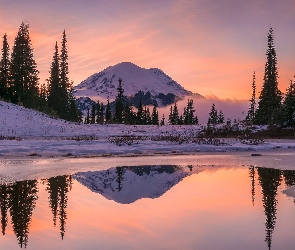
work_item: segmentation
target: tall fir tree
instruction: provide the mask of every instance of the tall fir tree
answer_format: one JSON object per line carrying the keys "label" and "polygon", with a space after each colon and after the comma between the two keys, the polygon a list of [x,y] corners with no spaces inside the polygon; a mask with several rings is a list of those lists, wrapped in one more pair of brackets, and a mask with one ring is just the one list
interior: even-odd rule
{"label": "tall fir tree", "polygon": [[218,115],[218,119],[217,123],[220,124],[224,123],[224,114],[222,110],[220,110]]}
{"label": "tall fir tree", "polygon": [[281,99],[282,99],[280,90],[278,88],[278,79],[277,58],[276,49],[274,43],[273,30],[271,26],[268,35],[268,48],[266,53],[267,59],[265,66],[264,80],[261,92],[259,97],[258,108],[255,115],[254,120],[254,124],[272,124],[276,122],[275,117],[280,109],[281,105]]}
{"label": "tall fir tree", "polygon": [[45,83],[41,84],[40,90],[39,103],[38,110],[42,112],[48,112],[48,91],[47,87]]}
{"label": "tall fir tree", "polygon": [[253,74],[252,85],[252,94],[249,106],[249,108],[248,112],[246,116],[246,121],[251,122],[253,122],[255,116],[256,110],[256,79],[255,70]]}
{"label": "tall fir tree", "polygon": [[61,44],[60,63],[60,71],[59,92],[58,94],[59,98],[59,104],[62,109],[58,114],[60,118],[67,119],[68,117],[69,104],[68,95],[68,90],[72,88],[71,87],[70,81],[68,77],[69,72],[68,63],[68,56],[67,39],[65,30],[64,30]]}
{"label": "tall fir tree", "polygon": [[22,23],[15,38],[11,56],[11,75],[12,81],[10,85],[11,91],[11,96],[10,98],[13,103],[22,103],[25,107],[32,108],[37,108],[39,95],[38,84],[39,79],[38,76],[39,71],[37,69],[37,65],[34,59],[33,50],[29,33],[29,24]]}
{"label": "tall fir tree", "polygon": [[178,124],[180,119],[179,118],[179,113],[177,105],[177,103],[175,103],[173,108],[172,117],[172,125],[176,125]]}
{"label": "tall fir tree", "polygon": [[5,34],[3,38],[2,55],[0,63],[0,98],[4,99],[5,100],[9,100],[10,98],[10,92],[9,90],[11,77],[10,70],[11,65],[9,55],[9,47],[7,39],[7,35]]}
{"label": "tall fir tree", "polygon": [[285,126],[294,126],[295,124],[295,75],[293,82],[291,79],[290,84],[290,85],[287,90],[285,98],[283,102],[283,122]]}
{"label": "tall fir tree", "polygon": [[157,105],[155,102],[154,104],[151,118],[152,125],[159,125],[159,118],[157,109]]}
{"label": "tall fir tree", "polygon": [[218,124],[218,115],[217,111],[215,107],[215,106],[214,102],[213,105],[212,105],[210,113],[209,112],[208,124],[214,125]]}
{"label": "tall fir tree", "polygon": [[48,107],[54,111],[59,115],[63,112],[59,102],[59,98],[60,78],[60,74],[59,59],[58,46],[57,42],[56,42],[54,50],[53,59],[51,64],[49,73],[50,73],[49,79],[47,79],[48,85]]}
{"label": "tall fir tree", "polygon": [[117,123],[121,124],[123,121],[124,102],[124,97],[123,92],[124,94],[124,89],[122,87],[122,80],[120,77],[118,81],[119,82],[117,90],[118,92],[118,94],[115,100],[115,110],[114,117],[113,119],[115,123]]}
{"label": "tall fir tree", "polygon": [[106,111],[105,115],[105,119],[106,123],[110,123],[112,120],[112,116],[110,104],[109,100],[109,96],[107,99]]}
{"label": "tall fir tree", "polygon": [[90,123],[93,124],[95,123],[96,119],[96,103],[93,103],[91,109],[91,116]]}
{"label": "tall fir tree", "polygon": [[136,123],[140,125],[143,125],[144,123],[144,116],[143,118],[144,114],[142,103],[142,101],[140,100],[137,110],[136,117],[137,122]]}
{"label": "tall fir tree", "polygon": [[193,100],[191,99],[189,99],[187,103],[187,105],[184,111],[184,116],[183,114],[184,120],[184,124],[189,125],[189,124],[193,124],[194,122],[194,113],[195,111],[193,105]]}

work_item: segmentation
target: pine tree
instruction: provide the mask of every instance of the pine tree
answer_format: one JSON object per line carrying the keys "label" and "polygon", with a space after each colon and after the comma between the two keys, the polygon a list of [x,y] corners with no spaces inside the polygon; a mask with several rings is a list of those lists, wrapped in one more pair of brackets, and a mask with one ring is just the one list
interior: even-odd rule
{"label": "pine tree", "polygon": [[2,55],[2,57],[0,63],[0,98],[4,99],[5,100],[9,100],[11,94],[9,90],[11,77],[10,70],[11,65],[9,57],[9,46],[7,40],[7,35],[5,34],[3,38]]}
{"label": "pine tree", "polygon": [[103,122],[103,111],[101,109],[101,105],[102,105],[104,104],[100,104],[99,100],[98,100],[95,106],[96,117],[96,121],[94,121],[98,124],[102,124]]}
{"label": "pine tree", "polygon": [[140,100],[137,110],[136,116],[137,124],[142,125],[144,124],[143,110],[142,101]]}
{"label": "pine tree", "polygon": [[99,123],[102,124],[104,123],[104,107],[103,103],[101,103],[100,108]]}
{"label": "pine tree", "polygon": [[68,93],[68,115],[67,120],[80,123],[82,122],[82,114],[80,110],[78,108],[76,104],[76,100],[73,94],[73,89],[71,88]]}
{"label": "pine tree", "polygon": [[254,122],[256,124],[271,124],[276,122],[274,118],[276,114],[279,110],[281,105],[281,93],[278,87],[278,80],[277,60],[276,49],[274,45],[273,30],[271,27],[268,34],[268,47],[266,55],[267,55],[267,60],[265,66],[264,81],[261,92],[259,97],[258,108],[255,115]]}
{"label": "pine tree", "polygon": [[90,110],[89,107],[87,110],[87,114],[85,120],[84,124],[85,123],[86,124],[90,124]]}
{"label": "pine tree", "polygon": [[166,125],[165,124],[165,118],[164,114],[163,114],[160,124],[162,126]]}
{"label": "pine tree", "polygon": [[43,83],[40,88],[39,105],[38,109],[43,112],[47,112],[48,110],[48,103],[47,98],[48,100],[48,94],[47,87],[45,83]]}
{"label": "pine tree", "polygon": [[175,103],[173,108],[172,119],[172,125],[177,125],[179,122],[179,114],[177,104]]}
{"label": "pine tree", "polygon": [[193,102],[192,98],[191,100],[189,99],[186,107],[184,111],[184,116],[183,114],[184,120],[184,124],[189,125],[189,124],[193,124],[194,118],[194,113],[195,111],[193,106]]}
{"label": "pine tree", "polygon": [[214,102],[211,108],[211,110],[209,114],[208,124],[216,125],[218,122],[218,116],[217,111],[215,107],[215,106]]}
{"label": "pine tree", "polygon": [[246,117],[246,121],[252,122],[255,116],[256,108],[256,80],[255,71],[254,71],[252,83],[252,94],[251,98],[248,112]]}
{"label": "pine tree", "polygon": [[34,59],[33,54],[33,50],[29,34],[29,25],[22,22],[17,35],[14,41],[14,45],[12,50],[11,59],[11,73],[12,81],[10,86],[12,94],[10,98],[13,103],[22,103],[25,107],[32,108],[37,108],[39,102],[38,101],[39,94],[38,87],[38,80],[39,82],[38,74],[37,65]]}
{"label": "pine tree", "polygon": [[224,115],[222,110],[221,109],[218,115],[218,122],[216,123],[220,124],[224,123]]}
{"label": "pine tree", "polygon": [[63,112],[62,109],[66,107],[61,107],[59,102],[60,74],[59,59],[58,46],[56,41],[53,57],[52,63],[51,64],[49,73],[50,73],[49,79],[47,79],[48,85],[48,107],[57,113],[59,117]]}
{"label": "pine tree", "polygon": [[114,122],[117,123],[121,124],[123,122],[123,118],[124,102],[124,94],[123,96],[124,91],[122,87],[122,80],[123,79],[119,78],[119,84],[117,89],[118,93],[118,94],[115,100],[115,107]]}
{"label": "pine tree", "polygon": [[106,112],[105,117],[106,123],[110,123],[112,119],[111,109],[109,99],[109,98],[108,96],[106,108]]}
{"label": "pine tree", "polygon": [[64,30],[61,44],[60,63],[60,73],[59,90],[59,94],[58,92],[59,98],[59,102],[60,108],[61,106],[63,110],[60,112],[58,112],[59,117],[64,119],[68,118],[68,109],[69,105],[68,94],[68,90],[71,88],[70,83],[68,76],[69,72],[68,65],[68,59],[67,40],[65,30]]}
{"label": "pine tree", "polygon": [[284,98],[283,107],[283,122],[285,126],[294,126],[295,124],[295,75],[294,78],[294,82],[290,81],[290,85],[287,90],[285,100]]}
{"label": "pine tree", "polygon": [[136,121],[134,112],[133,113],[133,109],[129,102],[127,101],[124,108],[123,117],[124,124],[135,124]]}
{"label": "pine tree", "polygon": [[93,124],[95,123],[96,117],[96,103],[93,103],[91,109],[91,116],[90,123]]}
{"label": "pine tree", "polygon": [[168,119],[168,124],[172,125],[173,119],[173,108],[174,107],[170,106],[170,111]]}
{"label": "pine tree", "polygon": [[159,125],[159,119],[158,114],[157,107],[156,103],[154,103],[154,107],[153,108],[151,120],[152,120],[152,125]]}

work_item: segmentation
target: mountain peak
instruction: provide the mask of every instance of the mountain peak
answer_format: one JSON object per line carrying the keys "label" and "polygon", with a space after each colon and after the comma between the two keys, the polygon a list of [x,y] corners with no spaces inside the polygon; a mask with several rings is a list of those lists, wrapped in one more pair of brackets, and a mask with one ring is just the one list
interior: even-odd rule
{"label": "mountain peak", "polygon": [[104,70],[89,77],[74,88],[74,94],[77,98],[82,97],[88,97],[95,101],[100,100],[100,101],[108,99],[114,100],[117,94],[118,81],[121,77],[124,94],[128,97],[133,96],[140,91],[145,93],[150,92],[151,96],[156,100],[160,94],[172,94],[180,99],[188,95],[192,95],[191,91],[186,90],[179,84],[161,70],[156,68],[145,69],[131,62],[121,62],[121,63],[108,67]]}

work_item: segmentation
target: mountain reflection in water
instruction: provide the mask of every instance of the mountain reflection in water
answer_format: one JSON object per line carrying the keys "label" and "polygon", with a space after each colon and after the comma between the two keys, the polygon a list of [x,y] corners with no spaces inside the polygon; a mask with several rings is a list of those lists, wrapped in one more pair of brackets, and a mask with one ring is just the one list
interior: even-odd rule
{"label": "mountain reflection in water", "polygon": [[[66,236],[67,211],[68,205],[72,201],[68,197],[73,187],[79,183],[94,193],[98,193],[107,199],[112,200],[119,204],[131,204],[143,198],[155,199],[162,196],[186,177],[206,171],[210,173],[216,171],[213,166],[193,166],[163,165],[159,166],[129,166],[117,167],[99,171],[87,172],[79,172],[71,176],[66,175],[62,176],[52,177],[48,179],[19,181],[14,183],[0,185],[1,232],[5,238],[7,229],[10,225],[20,248],[30,248],[28,243],[30,228],[35,207],[38,206],[39,192],[40,187],[44,185],[48,199],[48,206],[51,211],[52,217],[52,227],[58,227],[61,240]],[[283,182],[286,187],[295,186],[295,171],[271,169],[250,166],[248,170],[249,188],[251,191],[252,205],[256,206],[256,202],[255,196],[258,194],[256,190],[259,185],[261,189],[261,200],[263,207],[265,219],[265,245],[268,249],[272,249],[272,240],[277,220],[278,198],[277,200],[278,189]]]}

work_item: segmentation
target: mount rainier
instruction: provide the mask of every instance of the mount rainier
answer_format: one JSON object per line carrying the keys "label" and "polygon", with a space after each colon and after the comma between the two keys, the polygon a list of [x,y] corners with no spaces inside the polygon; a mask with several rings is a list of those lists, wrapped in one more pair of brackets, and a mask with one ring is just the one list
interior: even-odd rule
{"label": "mount rainier", "polygon": [[108,98],[112,101],[116,98],[117,94],[118,80],[122,78],[122,86],[124,90],[124,94],[129,98],[137,97],[137,98],[148,100],[146,105],[152,105],[155,101],[160,106],[166,106],[186,96],[195,95],[201,97],[199,94],[194,94],[190,91],[186,90],[179,84],[161,70],[156,68],[146,69],[140,67],[130,62],[124,62],[111,66],[100,72],[92,75],[78,85],[74,87],[74,94],[77,99],[85,98],[89,98],[93,101],[101,101],[105,102]]}

